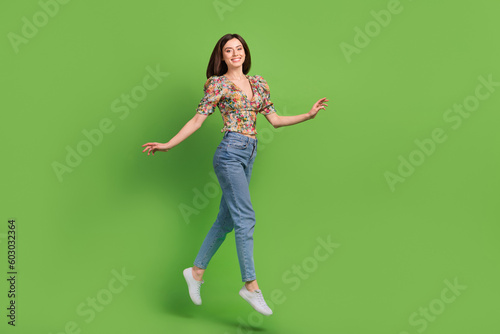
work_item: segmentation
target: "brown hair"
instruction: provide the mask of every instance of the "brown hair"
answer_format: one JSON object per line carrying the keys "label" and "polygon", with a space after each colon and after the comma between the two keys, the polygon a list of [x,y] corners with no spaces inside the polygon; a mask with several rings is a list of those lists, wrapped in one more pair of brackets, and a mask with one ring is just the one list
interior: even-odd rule
{"label": "brown hair", "polygon": [[240,35],[236,34],[227,34],[222,37],[218,41],[214,48],[211,56],[209,62],[206,73],[207,79],[214,75],[220,76],[226,73],[228,69],[227,65],[223,59],[222,50],[225,44],[231,39],[236,38],[240,41],[244,49],[245,53],[245,60],[243,64],[242,70],[245,75],[249,72],[251,65],[251,58],[250,51],[246,42]]}

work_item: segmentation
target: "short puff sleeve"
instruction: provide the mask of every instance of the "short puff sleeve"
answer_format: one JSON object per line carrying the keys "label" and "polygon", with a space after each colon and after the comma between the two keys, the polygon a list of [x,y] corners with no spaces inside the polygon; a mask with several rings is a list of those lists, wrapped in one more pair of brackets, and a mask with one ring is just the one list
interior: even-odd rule
{"label": "short puff sleeve", "polygon": [[208,78],[204,86],[204,96],[201,100],[196,110],[197,113],[204,115],[211,115],[215,110],[217,106],[222,95],[222,87],[219,81],[216,76],[212,76]]}
{"label": "short puff sleeve", "polygon": [[260,76],[258,76],[258,82],[261,89],[262,105],[260,110],[258,111],[264,115],[268,115],[274,112],[276,112],[276,110],[273,103],[271,102],[270,97],[270,90],[266,80]]}

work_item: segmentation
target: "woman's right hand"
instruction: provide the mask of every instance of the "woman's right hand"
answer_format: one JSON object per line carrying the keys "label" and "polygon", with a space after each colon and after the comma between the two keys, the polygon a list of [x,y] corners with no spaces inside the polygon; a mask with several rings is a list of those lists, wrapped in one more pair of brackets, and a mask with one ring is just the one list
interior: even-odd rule
{"label": "woman's right hand", "polygon": [[148,156],[151,152],[153,156],[156,151],[165,152],[169,151],[172,148],[170,147],[169,147],[168,143],[163,143],[153,142],[152,142],[142,145],[142,147],[147,147],[141,152],[144,152],[148,150]]}

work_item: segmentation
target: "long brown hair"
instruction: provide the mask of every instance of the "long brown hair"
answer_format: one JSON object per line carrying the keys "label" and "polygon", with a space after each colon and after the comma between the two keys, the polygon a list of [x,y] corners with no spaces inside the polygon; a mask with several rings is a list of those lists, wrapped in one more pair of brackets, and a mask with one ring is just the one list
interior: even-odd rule
{"label": "long brown hair", "polygon": [[238,34],[227,34],[222,37],[218,41],[213,50],[207,69],[206,73],[207,79],[214,75],[220,76],[226,73],[228,69],[227,65],[223,59],[222,50],[225,44],[231,39],[236,38],[240,41],[244,49],[245,53],[245,60],[243,64],[242,70],[245,75],[249,72],[251,65],[251,58],[250,51],[247,44],[243,38]]}

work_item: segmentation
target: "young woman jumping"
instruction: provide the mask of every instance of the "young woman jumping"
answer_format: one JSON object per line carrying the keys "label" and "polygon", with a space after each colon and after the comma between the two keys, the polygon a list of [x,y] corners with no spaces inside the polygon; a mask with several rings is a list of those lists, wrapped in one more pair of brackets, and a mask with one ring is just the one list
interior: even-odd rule
{"label": "young woman jumping", "polygon": [[278,115],[270,98],[270,89],[265,79],[259,75],[247,76],[251,66],[250,51],[244,39],[239,34],[226,34],[217,42],[211,56],[206,73],[207,80],[204,86],[204,96],[198,106],[195,114],[173,138],[166,143],[150,142],[143,145],[143,151],[153,155],[156,151],[167,152],[194,133],[202,124],[218,107],[222,115],[224,125],[222,129],[223,137],[215,152],[213,159],[213,166],[222,190],[222,196],[217,217],[205,238],[191,268],[184,269],[183,274],[187,284],[190,297],[194,304],[201,305],[200,288],[204,281],[202,277],[211,259],[225,239],[227,234],[234,229],[236,245],[242,280],[245,284],[239,291],[240,296],[244,299],[257,311],[265,315],[271,315],[272,311],[268,306],[257,283],[254,265],[253,250],[253,235],[255,223],[255,214],[250,200],[249,185],[253,164],[257,153],[256,122],[257,113],[262,113],[274,128],[288,126],[312,119],[316,116],[320,109],[326,110],[326,98],[319,99],[307,113],[291,116],[282,116]]}

